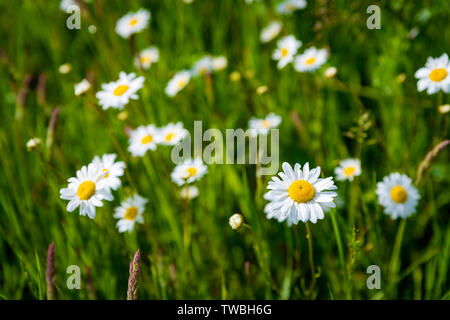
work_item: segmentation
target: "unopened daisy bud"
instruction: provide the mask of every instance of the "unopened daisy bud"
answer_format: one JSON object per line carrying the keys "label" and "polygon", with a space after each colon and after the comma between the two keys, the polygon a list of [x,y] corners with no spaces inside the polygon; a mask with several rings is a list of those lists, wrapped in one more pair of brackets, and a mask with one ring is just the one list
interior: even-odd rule
{"label": "unopened daisy bud", "polygon": [[97,31],[97,27],[95,25],[91,25],[88,27],[88,31],[92,34],[96,33]]}
{"label": "unopened daisy bud", "polygon": [[26,146],[28,150],[29,151],[30,151],[36,148],[41,144],[42,140],[39,138],[36,137],[31,139],[27,142]]}
{"label": "unopened daisy bud", "polygon": [[226,57],[224,56],[217,56],[219,57],[214,57],[212,60],[212,67],[214,71],[218,71],[222,70],[226,68],[228,64],[228,61]]}
{"label": "unopened daisy bud", "polygon": [[231,227],[233,230],[237,230],[242,226],[243,222],[243,216],[239,214],[235,213],[237,214],[232,215],[229,219],[229,223]]}
{"label": "unopened daisy bud", "polygon": [[59,67],[59,73],[64,74],[68,74],[72,69],[72,68],[71,64],[67,63],[63,64]]}
{"label": "unopened daisy bud", "polygon": [[127,111],[123,111],[121,112],[117,115],[117,116],[119,120],[123,121],[127,119],[128,117],[128,113]]}
{"label": "unopened daisy bud", "polygon": [[132,262],[130,263],[129,274],[128,286],[127,295],[127,300],[137,300],[138,283],[139,279],[140,271],[140,252],[139,248],[137,252],[136,252]]}
{"label": "unopened daisy bud", "polygon": [[54,245],[55,244],[51,243],[48,249],[47,259],[46,272],[47,295],[47,299],[50,300],[54,300],[55,298],[55,273],[54,252]]}
{"label": "unopened daisy bud", "polygon": [[264,85],[263,86],[259,86],[256,91],[258,95],[261,95],[267,92],[268,91],[268,87]]}
{"label": "unopened daisy bud", "polygon": [[397,78],[397,82],[399,83],[403,83],[406,79],[406,75],[403,73],[402,73],[398,75]]}
{"label": "unopened daisy bud", "polygon": [[450,104],[444,104],[446,105],[442,105],[438,107],[438,109],[441,114],[445,114],[449,112],[450,110]]}
{"label": "unopened daisy bud", "polygon": [[230,80],[234,82],[238,82],[241,78],[241,76],[239,72],[237,71],[235,71],[231,73],[230,76]]}
{"label": "unopened daisy bud", "polygon": [[332,78],[337,74],[337,68],[335,67],[330,67],[325,70],[324,74],[327,79],[331,79]]}
{"label": "unopened daisy bud", "polygon": [[90,83],[87,79],[83,79],[82,81],[74,85],[74,89],[76,97],[77,96],[79,96],[86,92],[91,88],[91,84]]}
{"label": "unopened daisy bud", "polygon": [[180,191],[180,197],[183,199],[189,200],[195,198],[199,195],[199,191],[197,187],[195,186],[184,186]]}

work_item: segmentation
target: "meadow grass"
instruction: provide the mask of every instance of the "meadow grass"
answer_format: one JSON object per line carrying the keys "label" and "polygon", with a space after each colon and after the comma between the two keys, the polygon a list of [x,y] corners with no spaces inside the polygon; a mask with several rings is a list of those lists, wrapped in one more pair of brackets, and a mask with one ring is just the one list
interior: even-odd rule
{"label": "meadow grass", "polygon": [[[415,179],[418,166],[429,151],[448,136],[448,115],[438,113],[438,105],[449,103],[447,94],[429,95],[417,92],[414,72],[424,65],[428,56],[436,57],[449,52],[449,1],[381,1],[381,30],[366,29],[368,1],[309,1],[307,8],[286,17],[275,14],[276,1],[262,1],[249,5],[243,0],[197,0],[189,6],[178,0],[150,1],[93,1],[84,6],[80,30],[66,29],[67,14],[58,9],[59,1],[0,1],[0,6],[0,125],[0,297],[4,299],[47,299],[45,273],[48,246],[55,243],[56,299],[126,299],[129,264],[138,248],[141,255],[138,299],[450,299],[449,257],[450,247],[448,149],[438,155],[417,186],[421,197],[416,213],[405,220],[392,220],[377,203],[376,183],[391,172],[402,172]],[[178,198],[179,188],[169,178],[174,167],[169,148],[161,147],[135,159],[127,150],[126,127],[182,121],[191,133],[194,120],[203,120],[203,128],[247,128],[250,117],[263,117],[271,111],[283,116],[280,128],[280,162],[320,165],[324,176],[331,176],[340,159],[356,157],[362,160],[362,175],[352,182],[338,182],[338,206],[316,224],[309,224],[311,238],[303,222],[291,227],[265,218],[263,196],[270,176],[257,177],[255,165],[209,165],[207,175],[198,182],[199,197],[189,202]],[[115,152],[127,165],[122,187],[114,193],[115,199],[98,209],[95,220],[66,210],[67,202],[60,199],[59,190],[67,185],[67,179],[96,155]],[[336,66],[339,72],[333,80],[324,78],[323,68],[313,73],[296,73],[291,66],[279,71],[271,57],[277,41],[261,45],[258,33],[275,17],[283,22],[282,35],[292,34],[303,42],[302,50],[311,45],[328,48],[331,54],[326,66]],[[101,110],[94,95],[102,83],[116,80],[120,71],[135,72],[145,77],[144,87],[138,92],[140,98],[127,104],[128,119],[120,120],[116,109]],[[143,6],[152,13],[149,28],[134,36],[134,46],[140,50],[154,44],[160,49],[160,61],[144,72],[133,66],[133,46],[113,31],[118,18]],[[228,69],[213,74],[210,91],[202,77],[193,79],[185,89],[171,99],[163,90],[175,72],[189,67],[206,53],[228,57]],[[135,191],[149,200],[144,215],[145,223],[126,234],[118,233],[112,211],[126,197]],[[79,265],[82,272],[81,290],[69,290],[66,285],[68,265]],[[381,290],[368,290],[366,268],[371,265],[381,266]],[[85,77],[93,80],[93,88],[83,97],[75,97],[72,86]],[[227,223],[233,213],[241,213],[248,226],[234,232]],[[37,150],[27,151],[26,142],[36,136],[44,141]],[[59,65],[69,62],[73,69],[66,75],[58,73]],[[232,70],[241,73],[240,81],[229,80]],[[314,285],[311,291],[311,261],[315,267]],[[255,90],[264,84],[269,92],[259,95]],[[87,31],[89,24],[98,27],[95,35]],[[420,31],[416,37],[410,37],[413,27]],[[54,126],[49,123],[57,108]],[[309,257],[308,241],[314,250]]]}

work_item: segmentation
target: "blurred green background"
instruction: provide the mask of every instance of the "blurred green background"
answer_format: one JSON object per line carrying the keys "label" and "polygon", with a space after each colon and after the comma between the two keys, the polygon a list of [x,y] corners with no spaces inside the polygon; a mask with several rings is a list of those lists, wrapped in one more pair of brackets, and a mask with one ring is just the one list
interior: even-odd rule
{"label": "blurred green background", "polygon": [[[390,219],[377,204],[375,185],[386,175],[397,170],[415,179],[417,167],[430,149],[448,136],[448,115],[438,113],[438,105],[450,102],[446,94],[429,95],[417,92],[414,72],[425,64],[427,58],[450,52],[449,0],[422,1],[309,1],[306,9],[284,17],[275,13],[276,1],[264,1],[248,4],[243,0],[196,0],[190,6],[179,0],[149,1],[92,1],[82,5],[81,30],[68,30],[65,23],[69,15],[59,9],[59,1],[30,0],[16,1],[0,0],[0,297],[6,299],[46,299],[45,268],[48,244],[55,243],[57,299],[125,299],[129,264],[138,247],[142,253],[139,299],[306,299],[450,299],[449,152],[441,153],[418,187],[421,197],[416,213],[407,219],[400,251],[393,250],[399,222]],[[124,128],[181,121],[192,132],[193,120],[203,120],[203,128],[247,128],[250,117],[263,117],[273,111],[284,118],[280,127],[280,161],[321,166],[325,176],[331,176],[339,160],[350,156],[361,158],[363,174],[352,183],[338,181],[339,205],[334,213],[340,236],[336,236],[330,214],[311,227],[315,262],[320,271],[312,294],[307,294],[310,278],[305,224],[289,227],[265,218],[263,196],[269,177],[256,178],[254,165],[209,165],[207,175],[198,182],[199,197],[187,203],[178,197],[179,189],[171,180],[170,148],[161,147],[142,158],[132,158],[126,150],[128,141]],[[65,211],[66,201],[59,199],[59,191],[82,165],[88,164],[94,156],[118,151],[111,138],[116,137],[134,187],[123,178],[123,187],[114,193],[115,199],[98,210],[95,220]],[[296,73],[290,65],[279,71],[271,57],[277,40],[261,45],[259,31],[275,18],[283,23],[281,36],[293,34],[304,43],[299,52],[310,46],[325,47],[332,53],[325,67],[313,73]],[[98,111],[95,95],[102,83],[116,80],[120,71],[141,73],[146,80],[139,99],[126,106],[128,118],[120,121],[117,110]],[[130,43],[114,32],[118,18],[143,6],[152,12],[150,27],[134,37],[138,51],[155,44],[160,50],[160,61],[142,73],[135,69]],[[212,76],[213,95],[206,94],[204,78],[196,78],[173,99],[164,94],[166,83],[178,71],[189,67],[206,53],[228,57],[228,68]],[[137,225],[131,234],[119,234],[112,210],[133,191],[149,199],[142,225]],[[66,267],[77,264],[82,270],[81,290],[68,290]],[[366,8],[373,3],[381,7],[381,30],[368,30]],[[367,266],[381,266],[382,290],[367,290]],[[228,226],[228,218],[238,211],[255,232],[245,228],[235,232]],[[85,97],[75,97],[72,86],[86,77],[95,84]],[[27,151],[26,142],[36,136],[44,141],[37,151]],[[328,66],[337,66],[338,76],[326,80],[322,71]],[[70,62],[72,71],[64,75],[58,72],[59,65]],[[59,107],[54,130],[49,130],[50,116]],[[269,92],[258,96],[256,88],[266,84]],[[241,73],[240,81],[231,81],[229,76],[234,71]],[[342,242],[343,259],[339,260],[338,237]],[[88,33],[88,25],[96,25],[97,33]]]}

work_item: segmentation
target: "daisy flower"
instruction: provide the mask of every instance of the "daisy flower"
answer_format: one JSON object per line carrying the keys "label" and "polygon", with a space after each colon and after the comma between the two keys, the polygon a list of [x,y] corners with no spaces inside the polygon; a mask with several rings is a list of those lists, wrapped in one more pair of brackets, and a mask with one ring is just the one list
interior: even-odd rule
{"label": "daisy flower", "polygon": [[266,27],[261,31],[260,36],[260,40],[262,43],[266,43],[271,41],[272,40],[277,37],[280,32],[282,27],[281,23],[277,21],[273,21]]}
{"label": "daisy flower", "polygon": [[148,27],[148,23],[150,19],[150,12],[144,9],[140,9],[140,10],[134,13],[129,13],[124,16],[118,20],[116,26],[115,30],[121,37],[125,38],[129,38],[133,34],[139,32]]}
{"label": "daisy flower", "polygon": [[178,144],[189,132],[185,129],[183,127],[183,123],[179,122],[175,124],[174,123],[170,123],[163,127],[159,129],[159,133],[158,137],[159,137],[158,143],[162,144],[163,145],[173,145],[171,146]]}
{"label": "daisy flower", "polygon": [[299,72],[308,72],[316,70],[320,67],[326,62],[328,54],[325,49],[317,49],[314,47],[310,47],[304,51],[304,53],[295,57],[294,65],[294,69]]}
{"label": "daisy flower", "polygon": [[117,190],[121,185],[121,180],[118,178],[124,175],[125,163],[121,161],[114,162],[117,156],[116,154],[105,154],[100,158],[99,156],[95,156],[92,162],[101,168],[102,174],[102,179],[105,183],[107,187],[113,190]]}
{"label": "daisy flower", "polygon": [[419,92],[423,92],[426,88],[429,95],[434,94],[442,90],[446,93],[450,93],[450,67],[448,55],[445,52],[441,57],[437,58],[428,57],[425,67],[421,68],[415,73],[415,77],[418,79],[417,88]]}
{"label": "daisy flower", "polygon": [[243,217],[241,214],[235,213],[237,214],[232,215],[229,219],[229,224],[233,230],[237,230],[242,226],[243,222],[244,222]]}
{"label": "daisy flower", "polygon": [[74,85],[74,89],[76,97],[81,95],[87,91],[91,88],[91,84],[90,83],[87,79],[83,79],[82,81]]}
{"label": "daisy flower", "polygon": [[128,198],[122,202],[120,206],[116,208],[113,217],[117,219],[121,219],[116,223],[120,233],[127,231],[130,232],[134,229],[134,224],[137,222],[141,224],[144,222],[143,218],[143,214],[146,204],[148,200],[136,194],[132,197]]}
{"label": "daisy flower", "polygon": [[340,162],[339,166],[335,168],[335,173],[337,177],[337,180],[341,180],[339,181],[346,180],[353,181],[353,180],[355,176],[359,176],[361,173],[361,167],[360,160],[355,158],[351,158],[340,161]]}
{"label": "daisy flower", "polygon": [[191,77],[191,73],[187,70],[183,70],[175,74],[173,78],[169,81],[165,89],[166,94],[171,97],[175,96],[178,92],[182,90],[189,82]]}
{"label": "daisy flower", "polygon": [[152,64],[155,63],[159,61],[159,50],[156,46],[152,46],[150,47],[145,49],[139,53],[135,60],[135,65],[138,69],[141,65],[143,69],[149,69]]}
{"label": "daisy flower", "polygon": [[203,57],[194,63],[194,64],[191,71],[193,76],[202,75],[211,74],[213,70],[213,58],[209,55]]}
{"label": "daisy flower", "polygon": [[292,34],[281,39],[277,43],[277,49],[273,52],[272,57],[274,60],[278,61],[277,67],[280,69],[284,68],[287,64],[293,61],[294,56],[297,52],[298,48],[302,45],[302,41],[296,39]]}
{"label": "daisy flower", "polygon": [[228,61],[226,57],[224,56],[216,56],[218,57],[213,57],[212,62],[212,69],[215,71],[219,71],[225,69],[228,65]]}
{"label": "daisy flower", "polygon": [[195,186],[194,186],[187,185],[180,189],[180,198],[188,200],[196,198],[199,194],[199,191],[197,187]]}
{"label": "daisy flower", "polygon": [[303,9],[307,6],[307,2],[304,0],[287,0],[278,4],[276,8],[276,11],[281,14],[286,15],[292,14],[294,11],[298,10]]}
{"label": "daisy flower", "polygon": [[72,177],[68,179],[69,184],[67,188],[62,188],[60,191],[60,198],[64,200],[70,200],[67,206],[67,209],[70,213],[80,206],[80,215],[84,216],[87,215],[92,219],[94,219],[96,214],[96,207],[100,207],[103,206],[102,200],[112,201],[113,197],[103,178],[102,169],[97,165],[92,163],[87,166],[83,166],[76,174],[76,177]]}
{"label": "daisy flower", "polygon": [[128,149],[131,154],[136,157],[138,156],[142,157],[148,150],[156,150],[157,146],[158,137],[159,133],[158,129],[153,125],[148,125],[146,126],[140,126],[131,132]]}
{"label": "daisy flower", "polygon": [[265,211],[268,219],[275,218],[280,222],[287,220],[289,225],[296,224],[300,221],[305,222],[310,221],[314,223],[324,218],[323,209],[327,207],[335,207],[333,200],[337,193],[329,190],[337,190],[332,177],[328,177],[323,179],[319,177],[321,171],[320,167],[310,170],[308,162],[305,164],[302,171],[300,164],[295,164],[294,169],[286,162],[282,164],[283,172],[279,172],[279,177],[274,176],[268,185],[269,191],[263,197],[270,202],[265,206]]}
{"label": "daisy flower", "polygon": [[137,91],[143,87],[144,77],[140,76],[137,79],[135,73],[131,73],[127,75],[125,72],[120,72],[118,80],[106,84],[102,84],[102,91],[97,92],[96,95],[97,99],[99,99],[99,103],[103,108],[105,110],[111,107],[121,110],[129,101],[131,99],[135,100],[138,99]]}
{"label": "daisy flower", "polygon": [[280,116],[273,113],[270,113],[263,119],[252,118],[249,122],[249,128],[251,129],[252,135],[256,136],[256,135],[260,134],[263,135],[267,135],[269,132],[269,130],[278,127],[281,122],[281,118]]}
{"label": "daisy flower", "polygon": [[378,182],[376,191],[380,205],[384,206],[385,213],[391,215],[392,219],[402,218],[406,218],[415,212],[415,209],[419,199],[420,199],[420,195],[417,190],[412,184],[411,179],[406,175],[402,175],[399,173],[393,173],[388,176],[384,177],[382,182]]}
{"label": "daisy flower", "polygon": [[178,185],[183,185],[187,183],[191,183],[195,181],[200,179],[202,176],[206,174],[207,170],[207,166],[203,164],[202,159],[188,159],[183,162],[175,167],[174,171],[171,173],[171,177],[174,182]]}

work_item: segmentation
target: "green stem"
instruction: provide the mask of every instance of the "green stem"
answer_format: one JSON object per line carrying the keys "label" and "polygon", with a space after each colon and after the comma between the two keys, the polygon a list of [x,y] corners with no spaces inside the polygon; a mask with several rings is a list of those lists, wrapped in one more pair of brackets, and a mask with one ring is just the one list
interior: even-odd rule
{"label": "green stem", "polygon": [[335,210],[331,208],[330,213],[332,224],[334,231],[337,245],[338,249],[339,259],[341,267],[344,273],[344,278],[346,285],[346,295],[347,299],[351,299],[351,290],[348,278],[347,269],[345,263],[344,252],[340,233],[338,225],[336,219],[335,214]]}
{"label": "green stem", "polygon": [[313,253],[312,238],[312,234],[310,228],[310,223],[309,220],[306,224],[307,236],[309,256],[309,261],[311,272],[311,281],[309,289],[307,295],[308,300],[311,296],[312,291],[314,287],[316,279],[316,275],[314,263]]}
{"label": "green stem", "polygon": [[391,278],[390,276],[391,281],[395,281],[396,280],[399,267],[399,263],[401,247],[405,227],[406,223],[406,219],[402,219],[399,224],[398,227],[393,250],[390,263],[390,269]]}

